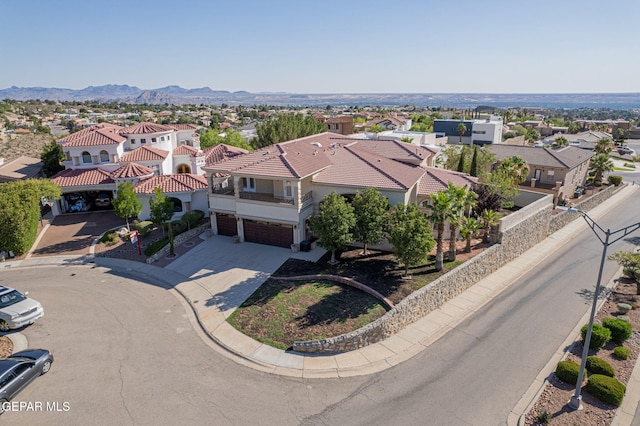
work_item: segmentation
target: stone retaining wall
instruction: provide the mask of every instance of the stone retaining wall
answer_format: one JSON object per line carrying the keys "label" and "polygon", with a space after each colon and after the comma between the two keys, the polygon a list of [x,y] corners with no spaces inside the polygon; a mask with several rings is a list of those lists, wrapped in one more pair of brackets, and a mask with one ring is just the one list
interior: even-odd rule
{"label": "stone retaining wall", "polygon": [[[522,219],[517,223],[511,219],[508,227],[504,227],[498,238],[499,243],[492,246],[473,258],[408,296],[382,317],[371,323],[353,332],[322,340],[302,342],[294,342],[292,349],[297,352],[330,354],[351,351],[388,338],[425,316],[449,300],[457,296],[510,261],[519,256],[565,225],[579,217],[579,213],[566,213],[551,215],[552,204],[546,202],[536,203],[529,210],[518,212]],[[608,187],[581,203],[577,204],[576,208],[587,211],[613,195],[620,188]]]}
{"label": "stone retaining wall", "polygon": [[[174,246],[179,245],[196,236],[210,228],[210,223],[206,223],[190,230],[184,232],[178,235],[174,239]],[[146,263],[151,264],[159,259],[168,255],[170,250],[169,244],[168,244],[151,256],[146,259]]]}

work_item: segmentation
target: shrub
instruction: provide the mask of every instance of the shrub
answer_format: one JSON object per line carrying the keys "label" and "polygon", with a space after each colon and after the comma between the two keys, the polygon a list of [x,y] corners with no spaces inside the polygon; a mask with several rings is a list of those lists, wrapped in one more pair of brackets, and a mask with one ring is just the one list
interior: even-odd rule
{"label": "shrub", "polygon": [[552,414],[550,413],[545,409],[544,409],[537,415],[536,420],[539,424],[548,424],[551,422],[552,418]]}
{"label": "shrub", "polygon": [[609,175],[608,178],[608,183],[615,186],[619,186],[621,184],[622,180],[622,176],[616,175]]}
{"label": "shrub", "polygon": [[181,220],[187,223],[189,229],[196,227],[200,224],[205,215],[204,211],[198,210],[194,210],[186,213],[182,216]]}
{"label": "shrub", "polygon": [[632,306],[626,303],[618,303],[617,305],[618,311],[619,313],[624,314],[625,314],[632,309]]}
{"label": "shrub", "polygon": [[148,236],[151,231],[153,227],[153,222],[149,221],[144,221],[140,222],[135,222],[134,225],[140,236],[143,237]]}
{"label": "shrub", "polygon": [[120,238],[116,231],[111,230],[113,231],[108,231],[102,235],[102,236],[99,240],[100,243],[103,243],[107,245],[112,245],[116,243]]}
{"label": "shrub", "polygon": [[557,367],[555,373],[558,378],[562,381],[569,384],[576,385],[578,378],[580,366],[575,362],[571,360],[566,360],[558,362]]}
{"label": "shrub", "polygon": [[598,181],[595,181],[593,182],[594,186],[599,187],[603,186],[602,185],[602,182]]}
{"label": "shrub", "polygon": [[605,375],[611,377],[615,377],[615,369],[607,362],[603,359],[595,356],[588,356],[585,367],[588,372],[592,374],[598,374]]}
{"label": "shrub", "polygon": [[187,223],[181,220],[171,221],[171,225],[173,229],[174,235],[175,236],[184,232],[187,230]]}
{"label": "shrub", "polygon": [[632,334],[633,330],[631,324],[620,319],[614,318],[605,318],[603,321],[603,326],[610,330],[611,334],[611,340],[617,344],[621,344],[628,339]]}
{"label": "shrub", "polygon": [[[598,349],[604,346],[611,338],[611,331],[607,328],[597,323],[594,323],[589,347],[591,349]],[[588,327],[588,324],[585,324],[581,330],[581,334],[583,341],[585,340]]]}
{"label": "shrub", "polygon": [[626,360],[630,356],[631,352],[629,349],[621,346],[617,346],[619,347],[615,347],[613,352],[615,356],[619,358],[619,359]]}
{"label": "shrub", "polygon": [[144,253],[147,256],[151,256],[156,253],[163,247],[169,243],[168,237],[163,239],[159,240],[152,243],[147,247],[145,248]]}
{"label": "shrub", "polygon": [[592,395],[603,402],[616,406],[620,406],[624,397],[626,390],[626,386],[613,377],[598,374],[590,375],[585,389]]}

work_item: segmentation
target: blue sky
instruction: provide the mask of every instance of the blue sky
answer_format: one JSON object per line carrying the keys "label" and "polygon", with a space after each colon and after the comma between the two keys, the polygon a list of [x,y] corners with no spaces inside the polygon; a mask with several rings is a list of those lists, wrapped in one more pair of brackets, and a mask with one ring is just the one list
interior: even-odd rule
{"label": "blue sky", "polygon": [[635,21],[640,14],[640,1],[548,0],[529,1],[511,0],[403,1],[324,0],[319,2],[284,0],[108,0],[0,0],[0,88],[37,86],[79,89],[92,85],[129,84],[146,90],[174,84],[186,88],[209,86],[214,90],[304,93],[550,93],[640,92],[640,27]]}

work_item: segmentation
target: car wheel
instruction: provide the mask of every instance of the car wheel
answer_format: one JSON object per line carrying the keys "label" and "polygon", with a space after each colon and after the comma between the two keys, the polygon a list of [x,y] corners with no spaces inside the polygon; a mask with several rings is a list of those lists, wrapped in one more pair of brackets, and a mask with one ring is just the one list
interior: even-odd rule
{"label": "car wheel", "polygon": [[6,399],[0,399],[0,414],[4,413],[5,409],[4,409],[7,402],[9,401]]}
{"label": "car wheel", "polygon": [[51,360],[47,359],[43,364],[41,370],[41,375],[43,375],[47,373],[50,370],[51,366]]}
{"label": "car wheel", "polygon": [[9,324],[6,322],[8,321],[0,320],[0,331],[2,332],[6,332],[10,330]]}

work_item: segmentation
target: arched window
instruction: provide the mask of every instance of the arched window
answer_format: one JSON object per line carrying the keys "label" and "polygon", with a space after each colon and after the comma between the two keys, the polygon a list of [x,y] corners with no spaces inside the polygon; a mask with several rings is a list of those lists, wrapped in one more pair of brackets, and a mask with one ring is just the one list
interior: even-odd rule
{"label": "arched window", "polygon": [[171,197],[169,201],[173,202],[174,208],[174,212],[183,212],[182,201],[176,198]]}
{"label": "arched window", "polygon": [[92,162],[91,155],[89,152],[85,151],[82,154],[82,159],[83,163],[87,164],[91,164]]}
{"label": "arched window", "polygon": [[100,162],[102,163],[109,162],[109,155],[107,151],[106,150],[102,150],[101,152],[100,150]]}
{"label": "arched window", "polygon": [[189,165],[185,164],[179,164],[177,168],[177,173],[181,174],[190,173],[191,173],[191,168]]}

